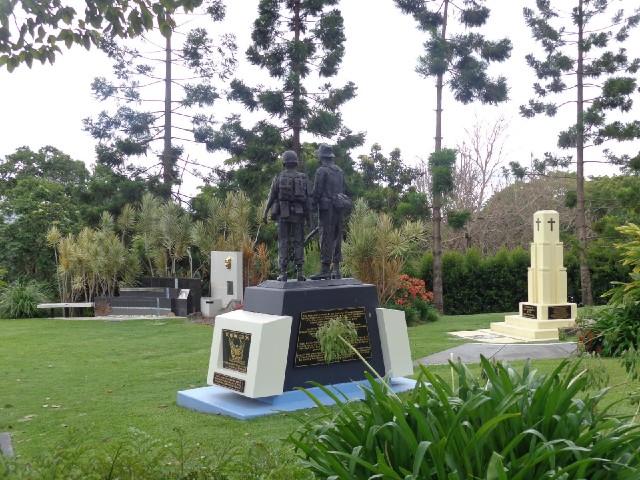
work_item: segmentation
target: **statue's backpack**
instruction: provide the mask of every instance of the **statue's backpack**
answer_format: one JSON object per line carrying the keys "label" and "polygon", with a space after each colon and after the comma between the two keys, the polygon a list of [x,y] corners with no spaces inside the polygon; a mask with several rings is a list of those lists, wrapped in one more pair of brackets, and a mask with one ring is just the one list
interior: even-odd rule
{"label": "statue's backpack", "polygon": [[302,216],[305,212],[305,207],[307,200],[306,177],[304,174],[296,172],[284,172],[279,175],[278,192],[278,197],[280,209],[280,217],[287,217],[293,214]]}

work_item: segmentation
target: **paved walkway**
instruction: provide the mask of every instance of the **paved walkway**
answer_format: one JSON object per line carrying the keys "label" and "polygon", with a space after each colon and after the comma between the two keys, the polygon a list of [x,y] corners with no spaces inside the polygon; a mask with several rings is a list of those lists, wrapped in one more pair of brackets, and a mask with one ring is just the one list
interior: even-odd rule
{"label": "paved walkway", "polygon": [[451,358],[454,362],[459,358],[465,363],[478,363],[481,355],[490,359],[505,360],[548,359],[569,357],[576,353],[577,347],[576,342],[562,342],[558,343],[518,343],[504,344],[488,343],[468,343],[416,360],[413,364],[438,365],[447,364]]}

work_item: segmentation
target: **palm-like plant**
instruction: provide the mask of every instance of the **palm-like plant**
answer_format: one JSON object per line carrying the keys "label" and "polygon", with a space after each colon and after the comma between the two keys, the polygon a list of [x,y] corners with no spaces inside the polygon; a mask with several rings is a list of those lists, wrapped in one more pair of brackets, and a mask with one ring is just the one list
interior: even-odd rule
{"label": "palm-like plant", "polygon": [[425,225],[421,222],[405,222],[399,229],[394,225],[392,219],[387,214],[375,212],[369,208],[364,200],[359,199],[355,204],[349,220],[347,241],[344,246],[345,265],[348,271],[363,282],[376,285],[379,299],[381,303],[387,303],[398,287],[398,277],[410,252],[426,242]]}

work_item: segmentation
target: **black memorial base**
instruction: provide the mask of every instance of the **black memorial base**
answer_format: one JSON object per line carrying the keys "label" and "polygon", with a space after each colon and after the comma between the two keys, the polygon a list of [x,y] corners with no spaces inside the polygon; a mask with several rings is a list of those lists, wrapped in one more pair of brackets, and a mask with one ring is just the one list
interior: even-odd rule
{"label": "black memorial base", "polygon": [[190,290],[185,289],[161,287],[133,287],[129,288],[120,288],[119,293],[120,295],[116,297],[95,297],[95,304],[104,303],[108,304],[112,315],[148,315],[165,316],[172,313],[178,316],[186,316],[193,312],[193,299]]}
{"label": "black memorial base", "polygon": [[243,310],[251,312],[279,315],[287,315],[293,318],[284,384],[284,392],[300,387],[308,388],[312,386],[309,382],[316,382],[326,385],[362,380],[367,369],[363,362],[354,355],[350,358],[338,362],[326,363],[315,334],[323,324],[338,316],[345,316],[357,326],[358,336],[354,346],[379,374],[385,373],[376,312],[378,301],[375,286],[363,283],[354,279],[342,279],[299,282],[295,281],[284,282],[270,281],[264,282],[258,286],[245,288]]}
{"label": "black memorial base", "polygon": [[140,282],[140,287],[157,287],[181,289],[181,290],[188,289],[193,300],[189,303],[186,314],[200,312],[200,308],[202,292],[202,280],[198,278],[164,277],[143,277]]}

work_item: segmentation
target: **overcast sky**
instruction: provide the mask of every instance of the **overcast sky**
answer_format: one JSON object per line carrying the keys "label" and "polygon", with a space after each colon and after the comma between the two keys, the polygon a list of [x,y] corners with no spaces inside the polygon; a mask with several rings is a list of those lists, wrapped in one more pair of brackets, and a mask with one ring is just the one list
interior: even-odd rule
{"label": "overcast sky", "polygon": [[[414,72],[417,57],[422,54],[426,35],[418,31],[413,20],[399,11],[390,0],[343,0],[340,7],[345,20],[346,52],[339,76],[333,83],[352,81],[356,84],[358,96],[343,107],[344,122],[352,131],[367,131],[367,144],[353,153],[353,158],[368,152],[372,143],[380,143],[386,153],[397,147],[401,149],[406,163],[413,164],[427,158],[434,146],[435,116],[435,88],[433,79],[424,79]],[[90,84],[95,76],[110,76],[111,64],[96,48],[88,52],[81,47],[75,46],[59,55],[54,66],[35,64],[32,69],[22,66],[10,74],[3,67],[0,72],[0,156],[5,156],[24,144],[35,150],[50,144],[90,166],[94,161],[94,141],[82,128],[82,118],[96,115],[105,107],[91,98]],[[450,95],[445,95],[444,106],[443,146],[454,147],[465,138],[465,130],[472,127],[476,117],[489,126],[502,114],[509,122],[503,162],[516,161],[528,165],[531,156],[540,157],[547,151],[556,151],[557,132],[572,123],[575,116],[573,106],[565,106],[554,121],[547,118],[522,119],[517,108],[531,97],[534,76],[523,57],[537,48],[523,20],[521,7],[534,1],[488,1],[492,13],[488,26],[483,31],[490,40],[508,36],[514,44],[512,58],[491,71],[509,77],[510,101],[498,107],[486,107],[476,104],[465,106],[455,103]],[[242,67],[237,74],[250,84],[257,74],[244,59],[244,52],[249,44],[251,25],[256,16],[258,0],[238,0],[227,3],[227,19],[216,31],[236,33]],[[225,155],[211,155],[199,147],[189,149],[190,157],[206,164],[220,163]],[[589,164],[586,170],[587,175],[615,173],[615,169]],[[638,7],[636,0],[625,0],[618,2],[628,10]],[[627,45],[639,56],[640,42],[631,41]],[[587,153],[587,159],[595,159],[600,156],[595,151]],[[636,144],[630,150],[637,152],[639,148]],[[639,39],[637,31],[631,38]]]}

